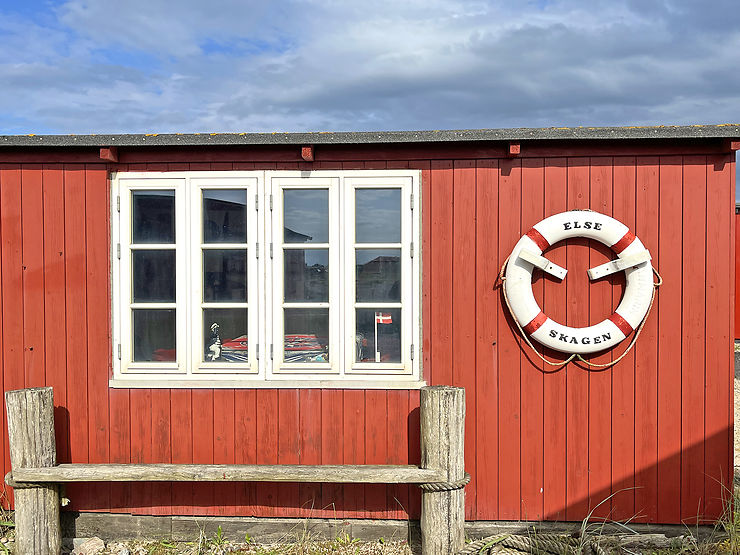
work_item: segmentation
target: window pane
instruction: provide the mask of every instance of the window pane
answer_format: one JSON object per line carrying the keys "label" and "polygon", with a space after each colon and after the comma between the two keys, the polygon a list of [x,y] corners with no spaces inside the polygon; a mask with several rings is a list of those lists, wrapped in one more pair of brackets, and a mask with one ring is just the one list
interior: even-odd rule
{"label": "window pane", "polygon": [[401,268],[400,261],[401,249],[356,249],[356,302],[399,302],[401,298]]}
{"label": "window pane", "polygon": [[204,338],[205,340],[203,361],[213,362],[248,363],[247,340],[247,308],[237,308],[235,309],[203,309]]}
{"label": "window pane", "polygon": [[247,243],[247,213],[246,209],[247,199],[247,191],[243,189],[239,190],[231,189],[208,189],[203,191],[203,202],[204,220],[203,239],[204,243]]}
{"label": "window pane", "polygon": [[174,249],[162,250],[132,250],[133,296],[133,302],[175,302],[176,287],[175,268],[176,254]]}
{"label": "window pane", "polygon": [[328,211],[328,189],[285,189],[283,193],[284,197],[284,243],[328,243],[329,216]]}
{"label": "window pane", "polygon": [[286,302],[298,302],[302,301],[319,302],[328,302],[329,276],[328,249],[285,249],[284,254],[284,294]]}
{"label": "window pane", "polygon": [[355,243],[401,243],[401,189],[363,189],[357,188],[355,192],[355,218],[356,222]]}
{"label": "window pane", "polygon": [[247,254],[245,250],[209,250],[203,250],[204,286],[203,298],[205,302],[221,301],[238,302],[247,302]]}
{"label": "window pane", "polygon": [[133,321],[133,354],[135,362],[154,361],[176,361],[176,311],[172,309],[136,309],[132,311]]}
{"label": "window pane", "polygon": [[175,190],[148,190],[146,191],[132,191],[132,243],[175,243]]}
{"label": "window pane", "polygon": [[284,361],[290,363],[313,362],[329,362],[328,344],[329,328],[329,309],[316,308],[304,309],[292,309],[284,309]]}
{"label": "window pane", "polygon": [[368,309],[356,309],[356,336],[355,340],[356,348],[355,362],[372,362],[395,363],[401,362],[401,309]]}

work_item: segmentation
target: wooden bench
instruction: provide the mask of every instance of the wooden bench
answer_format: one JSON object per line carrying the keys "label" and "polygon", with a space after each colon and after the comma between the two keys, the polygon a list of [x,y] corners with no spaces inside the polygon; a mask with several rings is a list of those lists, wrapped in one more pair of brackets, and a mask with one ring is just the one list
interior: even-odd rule
{"label": "wooden bench", "polygon": [[60,484],[68,482],[127,482],[132,481],[203,482],[262,481],[269,482],[370,483],[419,484],[422,488],[422,510],[421,517],[422,553],[426,555],[445,555],[459,551],[464,546],[464,487],[470,477],[464,473],[464,439],[465,393],[462,388],[442,386],[422,387],[420,400],[421,422],[421,466],[405,465],[229,465],[205,464],[56,464],[52,387],[46,387],[9,391],[5,393],[8,418],[8,429],[12,470],[4,479],[15,491],[16,546],[18,553],[57,554],[61,551]]}

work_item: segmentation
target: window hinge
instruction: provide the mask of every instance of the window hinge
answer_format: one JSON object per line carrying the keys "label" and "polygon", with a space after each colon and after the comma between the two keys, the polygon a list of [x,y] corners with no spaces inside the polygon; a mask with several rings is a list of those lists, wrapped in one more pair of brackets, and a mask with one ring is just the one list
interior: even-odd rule
{"label": "window hinge", "polygon": [[411,194],[410,197],[410,208],[413,212],[414,208],[414,194]]}
{"label": "window hinge", "polygon": [[255,195],[255,210],[258,211],[259,209],[259,197],[256,193]]}
{"label": "window hinge", "polygon": [[121,360],[122,358],[122,350],[120,342],[118,345],[118,359]]}
{"label": "window hinge", "polygon": [[256,258],[259,259],[259,243],[256,243],[255,248]]}
{"label": "window hinge", "polygon": [[410,359],[413,360],[414,360],[414,344],[411,344],[410,349]]}
{"label": "window hinge", "polygon": [[117,258],[120,259],[121,259],[121,244],[119,243],[117,243],[116,250]]}
{"label": "window hinge", "polygon": [[274,195],[270,194],[269,199],[269,206],[271,212],[273,209],[273,196]]}
{"label": "window hinge", "polygon": [[269,254],[271,260],[273,257],[273,243],[271,242],[269,246]]}
{"label": "window hinge", "polygon": [[259,342],[256,346],[255,351],[256,359],[259,360]]}
{"label": "window hinge", "polygon": [[116,202],[117,212],[121,213],[120,212],[120,195],[117,195]]}
{"label": "window hinge", "polygon": [[270,344],[270,360],[274,359],[273,358],[273,344]]}
{"label": "window hinge", "polygon": [[414,244],[415,243],[411,242],[410,247],[410,257],[413,258],[414,256]]}

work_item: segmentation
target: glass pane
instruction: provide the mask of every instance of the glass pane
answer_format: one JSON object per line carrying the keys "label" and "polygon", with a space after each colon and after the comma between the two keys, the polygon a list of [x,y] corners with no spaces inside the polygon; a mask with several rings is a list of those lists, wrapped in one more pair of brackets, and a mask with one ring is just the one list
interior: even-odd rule
{"label": "glass pane", "polygon": [[176,253],[174,249],[162,250],[132,250],[133,296],[133,302],[175,302],[176,285],[175,270]]}
{"label": "glass pane", "polygon": [[175,243],[175,190],[148,190],[146,191],[132,191],[132,243]]}
{"label": "glass pane", "polygon": [[303,309],[292,309],[284,309],[284,361],[289,363],[316,362],[325,363],[329,361],[328,341],[329,331],[329,314],[328,309],[317,308]]}
{"label": "glass pane", "polygon": [[243,189],[208,189],[203,191],[203,210],[204,220],[203,239],[204,243],[247,243],[247,191]]}
{"label": "glass pane", "polygon": [[133,357],[134,362],[153,361],[176,361],[176,311],[172,309],[137,309],[132,311],[133,319]]}
{"label": "glass pane", "polygon": [[205,338],[203,361],[211,362],[248,363],[247,340],[247,308],[237,308],[235,309],[203,309],[204,340]]}
{"label": "glass pane", "polygon": [[285,249],[284,254],[284,297],[286,302],[298,302],[302,301],[319,302],[328,302],[329,276],[328,249],[317,249],[313,250],[303,249]]}
{"label": "glass pane", "polygon": [[284,243],[328,243],[329,216],[328,211],[328,189],[285,189],[283,193],[284,197]]}
{"label": "glass pane", "polygon": [[247,302],[247,254],[245,250],[207,250],[203,250],[204,287],[203,298],[204,302],[222,301],[237,302]]}
{"label": "glass pane", "polygon": [[399,302],[401,298],[401,266],[400,261],[401,249],[356,249],[356,302]]}
{"label": "glass pane", "polygon": [[401,189],[363,189],[355,189],[355,198],[356,202],[355,211],[356,228],[355,233],[355,243],[401,243]]}
{"label": "glass pane", "polygon": [[356,309],[356,336],[355,340],[356,348],[355,362],[401,363],[401,308],[387,309]]}

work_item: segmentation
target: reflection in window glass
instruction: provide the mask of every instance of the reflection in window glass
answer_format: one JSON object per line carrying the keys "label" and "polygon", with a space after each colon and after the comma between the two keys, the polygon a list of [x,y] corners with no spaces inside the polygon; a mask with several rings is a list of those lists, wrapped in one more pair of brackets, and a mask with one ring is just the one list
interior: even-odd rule
{"label": "reflection in window glass", "polygon": [[133,244],[157,243],[165,243],[169,244],[175,242],[175,190],[134,190],[132,194],[132,240]]}
{"label": "reflection in window glass", "polygon": [[401,253],[400,249],[356,249],[356,302],[401,302],[401,268],[400,259]]}
{"label": "reflection in window glass", "polygon": [[203,251],[204,288],[203,297],[204,302],[224,301],[233,302],[247,302],[247,254],[245,250],[232,250],[210,249]]}
{"label": "reflection in window glass", "polygon": [[172,309],[134,309],[132,313],[133,335],[133,361],[138,362],[154,361],[161,362],[176,361],[176,330],[175,319],[176,311]]}
{"label": "reflection in window glass", "polygon": [[399,243],[401,239],[401,189],[373,189],[357,188],[355,192],[355,219],[356,223],[355,242],[360,243]]}
{"label": "reflection in window glass", "polygon": [[283,189],[284,203],[284,243],[328,243],[329,211],[328,202],[329,194],[327,189]]}
{"label": "reflection in window glass", "polygon": [[356,334],[355,338],[356,362],[366,362],[399,363],[401,359],[401,308],[383,308],[371,309],[356,309]]}
{"label": "reflection in window glass", "polygon": [[286,302],[299,302],[303,301],[318,302],[329,302],[329,267],[328,262],[329,254],[328,249],[285,249],[284,254],[284,297]]}
{"label": "reflection in window glass", "polygon": [[247,336],[247,308],[214,309],[203,309],[203,321],[204,331],[203,335],[205,342],[203,360],[209,362],[248,363]]}
{"label": "reflection in window glass", "polygon": [[162,250],[132,250],[133,296],[133,302],[175,302],[176,285],[175,268],[176,253],[174,249]]}
{"label": "reflection in window glass", "polygon": [[247,213],[246,209],[247,199],[247,191],[243,189],[204,189],[203,194],[203,243],[247,243]]}
{"label": "reflection in window glass", "polygon": [[285,308],[284,313],[284,362],[289,363],[324,363],[329,362],[328,340],[329,334],[329,309],[317,308]]}

